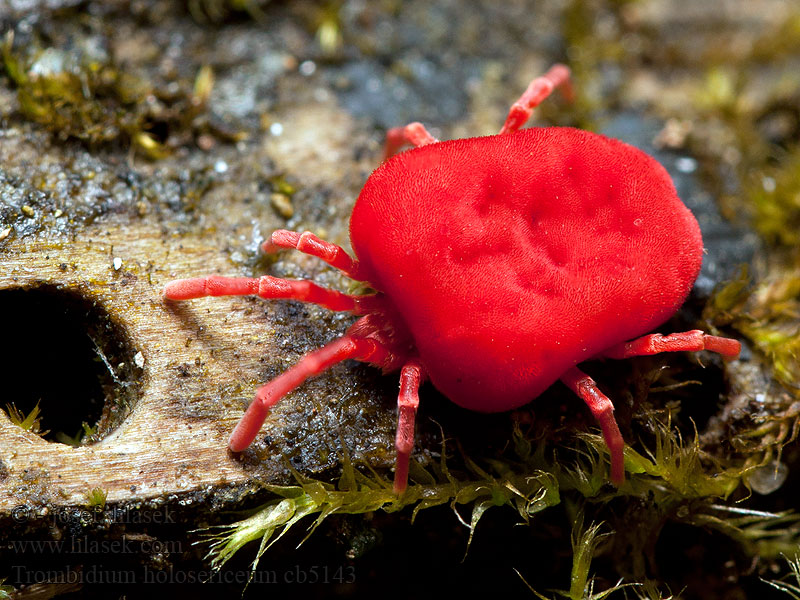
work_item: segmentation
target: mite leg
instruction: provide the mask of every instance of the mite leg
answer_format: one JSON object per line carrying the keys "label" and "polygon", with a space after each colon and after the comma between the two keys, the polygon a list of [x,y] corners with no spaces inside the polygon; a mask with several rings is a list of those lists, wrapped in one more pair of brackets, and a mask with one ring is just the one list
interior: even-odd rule
{"label": "mite leg", "polygon": [[624,483],[625,476],[624,469],[624,458],[623,454],[624,442],[616,421],[613,414],[614,408],[610,399],[601,392],[592,378],[580,371],[577,367],[572,367],[559,379],[577,394],[587,405],[600,426],[606,444],[610,452],[611,464],[611,481],[617,485]]}
{"label": "mite leg", "polygon": [[262,244],[262,251],[269,253],[281,248],[290,249],[295,249],[306,254],[317,257],[339,270],[352,279],[364,280],[358,276],[358,263],[345,252],[340,246],[323,240],[308,231],[301,233],[285,230],[277,230],[272,233],[271,238]]}
{"label": "mite leg", "polygon": [[391,128],[387,133],[386,138],[383,160],[387,159],[393,155],[402,147],[409,144],[415,147],[419,147],[438,142],[439,141],[428,132],[422,123],[414,122],[402,127]]}
{"label": "mite leg", "polygon": [[335,364],[347,359],[360,359],[374,353],[375,343],[369,340],[355,339],[345,335],[327,345],[304,356],[298,363],[257,390],[254,399],[230,436],[229,447],[233,452],[240,452],[246,449],[256,437],[270,409],[287,394],[298,387],[309,378],[326,370]]}
{"label": "mite leg", "polygon": [[424,376],[421,366],[415,361],[409,361],[403,366],[400,376],[400,389],[398,397],[398,420],[396,436],[396,465],[394,479],[394,492],[399,495],[406,490],[407,484],[410,455],[414,445],[415,417],[419,403],[418,389]]}
{"label": "mite leg", "polygon": [[520,129],[527,121],[535,108],[551,94],[554,89],[560,87],[563,95],[569,101],[573,100],[574,94],[570,79],[570,69],[562,64],[555,64],[544,75],[531,81],[528,87],[518,100],[514,103],[510,109],[504,125],[499,134],[511,133]]}
{"label": "mite leg", "polygon": [[728,359],[736,358],[739,354],[742,345],[736,340],[706,334],[700,330],[687,331],[668,335],[654,334],[646,335],[631,341],[612,346],[601,353],[597,358],[622,359],[637,356],[658,354],[663,352],[708,350],[719,354]]}
{"label": "mite leg", "polygon": [[266,275],[259,278],[232,278],[212,275],[206,277],[177,280],[167,283],[163,291],[163,296],[168,299],[177,300],[185,300],[208,296],[237,295],[255,295],[268,299],[291,299],[316,304],[334,311],[347,311],[361,314],[371,307],[373,296],[354,296],[323,288],[309,281],[281,279]]}

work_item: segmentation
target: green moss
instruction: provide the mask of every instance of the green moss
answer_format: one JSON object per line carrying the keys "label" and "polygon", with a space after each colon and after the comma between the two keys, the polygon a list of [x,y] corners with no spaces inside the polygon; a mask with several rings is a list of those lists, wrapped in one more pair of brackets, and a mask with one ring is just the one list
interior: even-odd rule
{"label": "green moss", "polygon": [[773,62],[785,57],[796,57],[800,47],[800,12],[795,12],[779,22],[777,26],[767,31],[752,44],[751,54],[754,60]]}
{"label": "green moss", "polygon": [[284,174],[280,173],[267,178],[274,192],[282,194],[290,198],[297,192],[296,186],[289,182]]}
{"label": "green moss", "polygon": [[105,507],[107,496],[107,491],[100,488],[93,488],[86,493],[87,503],[87,507],[96,507],[101,509]]}
{"label": "green moss", "polygon": [[7,578],[0,578],[0,600],[11,600],[16,597],[16,590],[13,586],[4,584]]}
{"label": "green moss", "polygon": [[[565,45],[569,50],[569,64],[575,84],[576,100],[570,111],[577,127],[597,131],[597,115],[602,113],[608,106],[612,99],[607,90],[607,72],[603,69],[604,65],[624,66],[625,62],[630,56],[615,28],[620,27],[622,20],[619,16],[626,6],[638,0],[617,0],[599,5],[591,0],[571,0],[564,9],[562,33],[564,37]],[[601,28],[596,25],[602,20],[607,24],[613,23],[612,27]],[[546,102],[539,110],[545,115],[549,109]]]}
{"label": "green moss", "polygon": [[[631,584],[622,585],[618,584],[608,589],[595,593],[594,588],[594,578],[590,576],[590,566],[598,546],[604,538],[612,534],[609,533],[600,534],[601,524],[592,525],[584,530],[582,517],[576,521],[572,534],[572,542],[573,558],[569,590],[552,590],[551,594],[572,600],[601,600],[614,592],[624,588]],[[551,600],[546,596],[542,595],[531,587],[520,575],[523,580],[533,594],[541,600]]]}
{"label": "green moss", "polygon": [[268,0],[187,0],[187,7],[193,19],[200,23],[205,23],[209,22],[218,23],[222,22],[234,15],[245,14],[258,21],[263,21],[267,18],[261,7],[266,4]]}
{"label": "green moss", "polygon": [[[798,385],[800,381],[800,304],[800,273],[793,269],[786,271],[775,271],[773,277],[750,286],[748,273],[744,270],[738,278],[722,288],[709,305],[705,315],[731,325],[744,334],[770,367],[775,378],[795,400],[800,400]],[[796,420],[798,415],[787,413],[787,417]]]}
{"label": "green moss", "polygon": [[[261,540],[253,566],[253,571],[264,552],[298,522],[306,517],[316,516],[309,527],[309,535],[331,514],[364,514],[381,509],[390,513],[412,506],[414,516],[420,510],[449,503],[461,522],[470,529],[470,538],[482,516],[490,507],[512,505],[525,520],[539,511],[559,503],[558,484],[553,475],[537,470],[521,474],[502,468],[503,474],[491,475],[469,460],[465,462],[475,478],[471,480],[459,480],[449,470],[444,457],[435,469],[427,470],[412,462],[412,476],[421,482],[410,486],[401,497],[392,491],[392,483],[371,470],[368,476],[355,469],[345,460],[344,471],[338,485],[313,480],[294,472],[299,484],[294,486],[265,486],[278,497],[260,508],[249,518],[222,528],[221,532],[204,532],[211,544],[208,556],[214,568],[221,568],[238,550],[251,541]],[[470,517],[464,521],[457,509],[458,505],[470,506]]]}
{"label": "green moss", "polygon": [[12,403],[6,405],[8,415],[12,423],[25,430],[43,436],[49,432],[41,430],[41,412],[38,401],[33,409],[26,416]]}
{"label": "green moss", "polygon": [[325,3],[319,8],[313,20],[315,29],[315,38],[321,50],[327,55],[334,55],[341,49],[343,41],[342,32],[342,23],[340,12],[343,2],[340,0]]}
{"label": "green moss", "polygon": [[97,428],[91,426],[87,423],[83,421],[81,429],[75,435],[71,436],[62,431],[56,432],[56,441],[74,447],[79,447],[93,438],[97,433]]}
{"label": "green moss", "polygon": [[[475,461],[461,455],[457,472],[449,466],[444,447],[441,462],[424,469],[412,461],[411,484],[401,497],[393,493],[391,482],[365,467],[364,473],[345,460],[343,474],[337,486],[295,474],[297,486],[264,486],[277,496],[243,521],[201,532],[210,546],[208,558],[215,569],[220,569],[237,552],[250,542],[259,541],[253,571],[266,550],[302,519],[310,521],[307,537],[331,514],[363,514],[380,510],[391,512],[412,508],[412,517],[422,510],[449,504],[458,519],[469,531],[468,548],[484,513],[493,507],[511,507],[524,521],[535,527],[535,516],[565,501],[575,512],[600,511],[616,498],[629,498],[652,508],[640,512],[650,521],[614,534],[616,547],[637,547],[637,531],[659,532],[665,519],[717,529],[739,542],[748,555],[771,557],[800,540],[799,516],[792,514],[750,513],[742,515],[721,502],[743,488],[744,478],[753,465],[744,459],[723,466],[702,451],[696,438],[687,444],[671,426],[650,416],[649,427],[654,431],[653,441],[642,454],[629,447],[624,451],[628,482],[617,488],[608,483],[607,449],[601,435],[578,434],[559,460],[548,458],[548,443],[542,435],[525,435],[515,426],[506,456]],[[602,539],[613,534],[600,535],[598,526],[575,531],[572,582],[568,591],[557,592],[567,598],[602,598],[614,589],[594,593],[589,567]]]}
{"label": "green moss", "polygon": [[785,555],[797,552],[800,542],[800,515],[791,512],[781,513],[772,513],[718,505],[709,505],[704,511],[695,513],[685,521],[696,526],[719,531],[738,543],[747,556],[758,557],[763,560],[777,559]]}
{"label": "green moss", "polygon": [[[88,142],[95,143],[117,139],[125,129],[135,126],[127,117],[116,91],[120,83],[120,74],[112,65],[91,62],[56,48],[29,47],[15,52],[13,32],[8,32],[3,45],[3,61],[8,74],[17,86],[20,109],[26,117],[46,127],[63,138],[74,137]],[[128,90],[137,89],[142,86],[129,86]],[[131,103],[141,98],[128,98]]]}
{"label": "green moss", "polygon": [[744,194],[749,200],[754,210],[754,224],[757,230],[769,243],[783,246],[792,250],[800,257],[800,190],[800,146],[795,146],[784,153],[777,164],[765,166],[749,173],[744,181]]}
{"label": "green moss", "polygon": [[[193,86],[183,85],[180,93],[164,91],[154,82],[122,69],[109,58],[91,56],[76,49],[68,50],[44,46],[35,36],[32,44],[15,45],[13,31],[6,34],[2,47],[2,58],[6,73],[16,86],[20,112],[28,119],[39,124],[62,139],[76,139],[93,146],[104,144],[120,143],[153,160],[164,158],[171,153],[173,140],[204,132],[221,135],[202,118],[214,80],[209,67],[200,67]],[[238,139],[238,133],[220,137]]]}
{"label": "green moss", "polygon": [[761,579],[765,583],[779,590],[784,592],[796,600],[800,600],[800,554],[799,556],[796,551],[792,560],[788,558],[786,560],[790,569],[790,575],[794,580],[796,584],[787,583],[784,581]]}

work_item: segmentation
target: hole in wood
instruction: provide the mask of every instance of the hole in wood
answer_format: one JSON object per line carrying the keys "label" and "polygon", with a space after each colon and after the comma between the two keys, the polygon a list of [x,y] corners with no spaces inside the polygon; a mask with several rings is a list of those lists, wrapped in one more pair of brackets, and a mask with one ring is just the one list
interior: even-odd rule
{"label": "hole in wood", "polygon": [[0,313],[3,325],[0,340],[0,380],[2,387],[0,406],[15,424],[38,434],[46,440],[76,446],[96,443],[116,428],[131,411],[138,397],[142,358],[129,344],[124,329],[97,303],[75,292],[48,285],[0,290]]}

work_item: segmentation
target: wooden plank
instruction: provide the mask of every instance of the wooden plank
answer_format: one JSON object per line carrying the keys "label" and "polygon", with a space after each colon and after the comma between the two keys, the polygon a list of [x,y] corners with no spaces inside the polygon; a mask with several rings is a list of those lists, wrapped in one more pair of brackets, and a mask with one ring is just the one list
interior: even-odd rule
{"label": "wooden plank", "polygon": [[[307,474],[337,465],[341,440],[357,455],[369,454],[377,466],[391,464],[393,417],[391,404],[374,411],[375,395],[357,385],[359,377],[369,379],[368,371],[347,364],[336,368],[331,375],[311,382],[275,409],[263,432],[272,438],[272,444],[258,444],[239,457],[227,452],[227,438],[257,386],[295,361],[299,355],[343,331],[348,320],[329,316],[322,309],[308,308],[314,318],[303,318],[301,305],[248,298],[208,298],[185,303],[165,303],[160,296],[162,285],[170,279],[214,272],[241,275],[216,245],[201,235],[170,236],[148,223],[85,228],[71,241],[7,243],[1,257],[0,292],[46,285],[57,297],[59,292],[76,292],[107,313],[115,335],[129,339],[130,359],[144,364],[133,409],[108,436],[93,445],[74,447],[46,440],[13,424],[4,411],[0,411],[0,457],[5,475],[0,482],[0,514],[20,506],[85,505],[88,492],[96,487],[106,491],[109,503],[241,485],[242,492],[252,489],[252,481],[289,481],[286,459]],[[371,425],[364,428],[364,415],[371,415]],[[47,365],[41,365],[45,378]]]}

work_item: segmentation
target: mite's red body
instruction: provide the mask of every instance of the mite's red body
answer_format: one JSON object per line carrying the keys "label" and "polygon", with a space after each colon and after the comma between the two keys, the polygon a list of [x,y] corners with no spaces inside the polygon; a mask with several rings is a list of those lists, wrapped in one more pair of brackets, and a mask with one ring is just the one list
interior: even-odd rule
{"label": "mite's red body", "polygon": [[700,268],[703,248],[698,222],[678,198],[667,172],[654,159],[625,143],[581,130],[562,128],[536,128],[505,135],[447,141],[403,152],[382,164],[368,180],[355,205],[351,220],[351,240],[363,277],[394,303],[410,332],[420,359],[433,384],[454,402],[469,409],[483,412],[505,411],[527,403],[557,380],[566,370],[616,344],[648,332],[674,314],[688,294]]}
{"label": "mite's red body", "polygon": [[[523,405],[559,379],[585,400],[600,425],[611,455],[611,479],[617,483],[624,481],[623,440],[613,415],[613,404],[576,365],[591,358],[620,358],[669,351],[707,349],[735,358],[739,351],[739,342],[692,331],[669,335],[645,334],[674,314],[688,294],[701,266],[703,246],[697,221],[679,199],[666,171],[650,156],[622,142],[584,131],[566,128],[519,129],[535,107],[558,85],[570,92],[567,68],[557,64],[545,76],[535,79],[511,110],[500,135],[438,142],[417,122],[387,133],[387,159],[368,179],[353,209],[350,231],[355,261],[339,247],[312,236],[281,230],[274,232],[264,249],[293,248],[320,258],[377,290],[372,296],[350,296],[305,282],[263,277],[257,279],[210,277],[174,281],[165,286],[164,297],[180,300],[209,295],[246,294],[300,300],[362,315],[343,337],[304,357],[299,363],[258,390],[254,400],[230,438],[231,450],[242,451],[253,441],[272,406],[308,378],[342,360],[353,357],[390,371],[400,369],[395,491],[405,491],[420,384],[426,377],[452,401],[473,411],[502,412]],[[407,142],[417,148],[392,157]]]}

